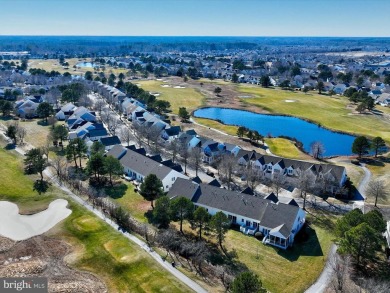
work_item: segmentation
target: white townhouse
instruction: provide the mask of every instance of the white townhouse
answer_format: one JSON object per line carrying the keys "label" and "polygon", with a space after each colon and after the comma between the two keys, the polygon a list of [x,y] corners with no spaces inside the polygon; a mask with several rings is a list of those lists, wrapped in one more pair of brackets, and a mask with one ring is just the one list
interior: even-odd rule
{"label": "white townhouse", "polygon": [[211,216],[221,211],[230,219],[231,223],[241,226],[239,230],[246,234],[253,235],[257,232],[261,232],[264,236],[263,243],[268,244],[284,249],[292,246],[296,235],[305,223],[305,217],[306,213],[293,201],[289,204],[274,201],[260,197],[228,190],[207,184],[201,183],[199,184],[189,180],[178,178],[168,193],[168,197],[172,199],[183,196],[191,200],[196,207],[204,207]]}

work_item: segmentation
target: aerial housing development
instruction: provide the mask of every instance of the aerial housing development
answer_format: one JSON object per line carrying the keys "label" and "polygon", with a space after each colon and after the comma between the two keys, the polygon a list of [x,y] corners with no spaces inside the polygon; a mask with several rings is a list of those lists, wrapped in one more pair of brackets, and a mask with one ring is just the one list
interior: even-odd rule
{"label": "aerial housing development", "polygon": [[78,1],[77,7],[68,1],[35,0],[34,5],[24,0],[14,2],[6,0],[2,5],[0,46],[0,292],[19,292],[18,285],[46,292],[171,292],[293,293],[389,292],[390,267],[390,39],[387,31],[389,3],[377,0],[369,4],[377,8],[375,16],[364,22],[355,18],[365,9],[359,1],[353,4],[333,0],[310,3],[294,0],[281,4],[249,1],[121,1]]}

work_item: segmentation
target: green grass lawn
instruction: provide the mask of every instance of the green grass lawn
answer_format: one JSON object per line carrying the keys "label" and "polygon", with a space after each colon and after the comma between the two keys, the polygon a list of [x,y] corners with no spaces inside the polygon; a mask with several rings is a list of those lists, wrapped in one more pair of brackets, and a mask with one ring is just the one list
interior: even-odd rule
{"label": "green grass lawn", "polygon": [[229,125],[225,125],[215,120],[203,118],[193,118],[196,122],[202,125],[219,130],[224,132],[230,135],[235,136],[237,135],[237,131],[238,127],[237,126]]}
{"label": "green grass lawn", "polygon": [[126,210],[137,220],[146,223],[147,219],[144,214],[151,208],[150,202],[144,200],[144,198],[138,193],[134,191],[135,186],[130,183],[126,183],[127,188],[123,196],[115,196],[116,192],[113,192],[113,196],[110,197],[112,201],[120,205]]}
{"label": "green grass lawn", "polygon": [[259,240],[251,236],[247,236],[240,232],[231,230],[226,235],[225,245],[228,251],[234,251],[237,255],[237,259],[258,275],[262,281],[265,288],[271,292],[286,292],[287,287],[289,292],[302,292],[310,286],[318,277],[322,271],[332,242],[332,237],[329,232],[314,225],[315,230],[311,230],[309,241],[302,243],[295,243],[293,247],[286,251],[262,244]]}
{"label": "green grass lawn", "polygon": [[[274,114],[283,114],[295,116],[313,121],[331,129],[357,134],[371,136],[369,137],[380,136],[390,144],[390,121],[379,115],[365,114],[352,114],[351,109],[346,108],[349,103],[346,97],[319,95],[315,93],[306,94],[299,92],[289,91],[285,91],[277,89],[266,89],[258,86],[246,85],[238,85],[237,89],[240,93],[253,96],[253,98],[248,98],[242,99],[243,102],[258,106]],[[286,102],[286,100],[292,100],[295,102]]]}
{"label": "green grass lawn", "polygon": [[269,148],[272,153],[272,154],[283,157],[288,158],[303,160],[311,159],[311,157],[298,149],[293,142],[287,139],[281,138],[266,138],[265,141]]}
{"label": "green grass lawn", "polygon": [[[140,84],[142,89],[151,92],[161,94],[156,98],[159,99],[169,101],[171,105],[171,109],[173,113],[178,114],[179,107],[186,107],[189,112],[193,111],[202,105],[204,100],[204,96],[193,88],[186,87],[182,89],[180,88],[174,88],[176,85],[169,83],[165,83],[161,81],[153,80],[149,80],[145,81],[140,81],[136,84]],[[162,87],[162,85],[171,85],[171,87]],[[186,86],[185,84],[182,86]]]}
{"label": "green grass lawn", "polygon": [[32,190],[34,176],[27,176],[23,174],[21,158],[4,149],[0,149],[0,160],[3,166],[0,175],[0,200],[8,200],[18,204],[26,214],[45,209],[51,201],[57,198],[66,198],[69,202],[69,207],[72,211],[71,215],[47,233],[48,236],[63,240],[71,244],[73,250],[72,255],[76,256],[71,263],[75,268],[92,272],[104,280],[108,287],[110,292],[188,292],[192,291],[163,269],[145,252],[135,244],[124,237],[101,220],[71,200],[58,189],[51,187],[46,195],[39,195]]}

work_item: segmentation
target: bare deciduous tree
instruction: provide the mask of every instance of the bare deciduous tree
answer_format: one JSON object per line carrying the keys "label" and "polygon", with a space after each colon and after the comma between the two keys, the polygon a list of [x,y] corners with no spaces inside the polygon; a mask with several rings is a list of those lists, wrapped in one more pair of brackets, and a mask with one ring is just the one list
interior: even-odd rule
{"label": "bare deciduous tree", "polygon": [[171,153],[172,157],[172,162],[174,163],[179,153],[180,149],[180,142],[176,139],[175,139],[169,144],[168,149]]}
{"label": "bare deciduous tree", "polygon": [[319,141],[315,141],[310,144],[311,152],[311,153],[314,159],[318,159],[322,158],[322,157],[325,152],[325,148],[323,144]]}
{"label": "bare deciduous tree", "polygon": [[94,108],[98,113],[100,117],[101,115],[106,103],[105,103],[103,99],[98,99],[94,104]]}
{"label": "bare deciduous tree", "polygon": [[126,127],[122,127],[120,131],[120,139],[128,144],[126,145],[129,146],[132,138],[132,135],[130,130],[129,127],[125,126]]}
{"label": "bare deciduous tree", "polygon": [[184,165],[184,173],[187,174],[187,167],[190,156],[190,151],[189,153],[188,148],[185,142],[181,142],[180,145],[179,149],[179,153],[182,159],[182,161]]}
{"label": "bare deciduous tree", "polygon": [[198,170],[199,170],[202,158],[202,150],[198,147],[196,147],[192,149],[190,157],[190,161],[192,166],[195,170],[196,174],[197,177],[198,175]]}
{"label": "bare deciduous tree", "polygon": [[27,133],[27,132],[26,128],[23,127],[19,125],[18,124],[16,133],[18,140],[19,144],[22,145],[24,144],[24,139]]}
{"label": "bare deciduous tree", "polygon": [[55,169],[56,173],[57,176],[60,182],[61,182],[64,177],[66,173],[67,165],[68,165],[67,161],[64,157],[60,156],[55,156],[51,161],[51,166]]}
{"label": "bare deciduous tree", "polygon": [[245,177],[247,184],[247,186],[251,188],[253,190],[255,190],[258,185],[264,177],[264,174],[262,170],[259,170],[255,168],[254,169],[252,165],[249,165],[242,169],[243,176]]}
{"label": "bare deciduous tree", "polygon": [[298,171],[298,186],[301,192],[301,198],[302,196],[304,200],[303,204],[303,208],[305,211],[306,203],[307,193],[311,188],[314,184],[315,180],[315,176],[313,175],[311,171],[307,170],[308,171]]}
{"label": "bare deciduous tree", "polygon": [[275,194],[278,199],[278,197],[280,192],[281,192],[283,184],[285,183],[285,177],[281,174],[277,174],[279,173],[275,174],[274,173],[272,180],[272,187]]}
{"label": "bare deciduous tree", "polygon": [[224,154],[221,158],[218,164],[218,171],[220,175],[220,178],[222,182],[227,184],[229,191],[231,188],[231,184],[233,181],[233,173],[237,166],[237,160],[233,155],[229,154]]}
{"label": "bare deciduous tree", "polygon": [[366,191],[368,196],[376,198],[375,199],[375,208],[377,205],[378,198],[384,198],[388,196],[389,194],[389,192],[387,190],[383,181],[379,179],[374,179],[369,182],[369,183]]}

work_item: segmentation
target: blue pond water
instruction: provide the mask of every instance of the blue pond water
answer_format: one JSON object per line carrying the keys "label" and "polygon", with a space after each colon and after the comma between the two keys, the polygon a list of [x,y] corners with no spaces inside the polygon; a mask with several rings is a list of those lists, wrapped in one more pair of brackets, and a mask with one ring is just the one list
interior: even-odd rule
{"label": "blue pond water", "polygon": [[310,144],[315,141],[320,141],[325,147],[325,151],[324,156],[345,155],[351,155],[351,147],[355,137],[350,135],[342,134],[330,131],[317,125],[295,117],[278,116],[259,114],[246,111],[232,109],[216,108],[201,108],[193,112],[195,117],[205,118],[219,120],[225,124],[232,125],[243,126],[253,130],[256,130],[265,137],[269,134],[275,137],[283,135],[289,137],[293,137],[302,142],[306,151],[310,153]]}
{"label": "blue pond water", "polygon": [[78,67],[88,67],[93,68],[97,66],[97,64],[89,62],[80,62],[75,65]]}

